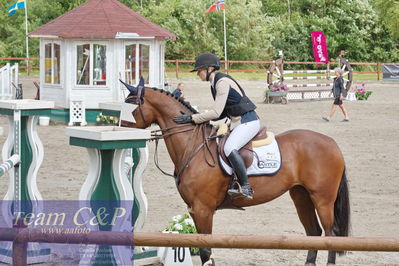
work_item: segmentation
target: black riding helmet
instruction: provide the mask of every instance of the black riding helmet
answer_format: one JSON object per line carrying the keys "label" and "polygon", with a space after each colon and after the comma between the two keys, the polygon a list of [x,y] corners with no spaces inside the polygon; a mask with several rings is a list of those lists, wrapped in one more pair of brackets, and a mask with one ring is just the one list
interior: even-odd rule
{"label": "black riding helmet", "polygon": [[[193,72],[197,71],[202,68],[206,68],[206,80],[209,81],[209,78],[213,72],[220,69],[220,62],[219,58],[215,55],[211,53],[204,53],[202,54],[201,54],[195,58],[195,62],[194,69],[190,71]],[[208,67],[213,67],[213,70],[210,72],[208,71]]]}
{"label": "black riding helmet", "polygon": [[203,53],[199,55],[198,55],[195,60],[195,65],[193,70],[190,71],[193,72],[197,71],[201,68],[214,67],[216,71],[220,69],[220,62],[219,58],[215,55],[211,53]]}

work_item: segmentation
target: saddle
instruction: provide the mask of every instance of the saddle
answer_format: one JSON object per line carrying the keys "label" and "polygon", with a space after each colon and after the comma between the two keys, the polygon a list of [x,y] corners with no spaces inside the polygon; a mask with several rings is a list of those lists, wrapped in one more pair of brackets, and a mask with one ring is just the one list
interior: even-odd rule
{"label": "saddle", "polygon": [[[256,136],[253,138],[245,145],[239,150],[239,152],[242,157],[247,168],[251,166],[252,165],[254,156],[253,155],[254,151],[253,150],[254,147],[257,147],[270,144],[273,140],[275,136],[270,136],[268,137],[265,126],[262,126]],[[224,152],[224,147],[227,139],[231,132],[230,130],[228,133],[224,135],[222,139],[220,140],[218,148],[218,152],[220,156],[226,164],[230,165],[229,161],[226,156]]]}

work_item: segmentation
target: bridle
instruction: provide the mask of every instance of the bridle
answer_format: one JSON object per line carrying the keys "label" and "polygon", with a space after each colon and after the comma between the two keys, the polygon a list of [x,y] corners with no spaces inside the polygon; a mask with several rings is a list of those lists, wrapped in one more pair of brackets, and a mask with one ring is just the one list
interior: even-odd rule
{"label": "bridle", "polygon": [[[151,131],[152,138],[149,140],[155,140],[154,162],[157,168],[165,175],[175,178],[176,184],[179,184],[180,178],[184,171],[189,165],[191,161],[195,156],[198,153],[205,147],[204,152],[204,158],[207,164],[212,167],[216,167],[216,161],[210,149],[209,145],[209,141],[216,138],[216,131],[212,130],[208,137],[206,134],[206,124],[202,124],[196,125],[187,129],[178,130],[173,132],[165,133],[164,132],[177,128],[188,126],[193,124],[182,124],[162,129],[156,130]],[[186,144],[183,154],[180,161],[184,161],[182,165],[174,175],[168,173],[161,169],[159,165],[158,154],[158,144],[160,139],[188,131],[193,131],[189,139]],[[189,151],[189,144],[195,139],[194,137],[201,131],[202,131],[204,139],[202,143],[196,148]],[[210,155],[213,162],[209,162],[206,155],[207,151]],[[161,134],[157,134],[157,132],[161,132]]]}
{"label": "bridle", "polygon": [[[183,128],[188,126],[192,126],[192,124],[178,124],[173,126],[161,129],[151,131],[151,137],[148,141],[155,141],[154,163],[159,170],[165,175],[170,176],[175,178],[177,184],[179,183],[180,177],[188,166],[191,161],[200,150],[205,147],[204,152],[204,157],[207,164],[212,167],[216,167],[216,161],[210,149],[209,145],[209,141],[216,138],[216,131],[212,129],[211,133],[206,137],[206,124],[195,125],[195,127]],[[170,174],[161,169],[159,165],[158,154],[158,146],[159,140],[176,134],[182,133],[190,131],[193,131],[187,143],[180,161],[185,161],[178,171],[176,175]],[[144,102],[144,97],[143,99],[142,94],[144,87],[139,85],[138,88],[137,95],[133,95],[129,96],[125,99],[125,103],[133,103],[139,106],[132,114],[134,117],[134,112],[138,109],[140,113],[142,119],[145,125],[147,125],[143,112],[141,107]],[[196,149],[192,150],[191,154],[187,157],[189,144],[194,140],[194,135],[202,130],[204,140]],[[211,157],[212,161],[213,162],[209,162],[206,155],[207,150]],[[182,128],[182,129],[170,132],[169,131],[177,128]]]}

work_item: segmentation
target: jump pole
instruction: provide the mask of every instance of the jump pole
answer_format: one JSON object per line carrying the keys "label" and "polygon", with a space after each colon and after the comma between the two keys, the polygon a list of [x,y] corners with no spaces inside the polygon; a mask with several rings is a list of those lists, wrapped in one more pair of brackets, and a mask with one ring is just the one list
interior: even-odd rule
{"label": "jump pole", "polygon": [[328,237],[306,236],[279,236],[257,235],[234,235],[212,234],[174,234],[152,233],[116,232],[106,231],[94,231],[83,234],[75,234],[54,232],[48,233],[36,228],[0,228],[0,241],[16,241],[20,243],[29,242],[55,243],[112,245],[135,246],[135,245],[146,246],[185,247],[212,248],[264,249],[314,250],[335,250],[358,251],[393,252],[399,252],[399,238],[371,237]]}
{"label": "jump pole", "polygon": [[395,252],[399,252],[399,238],[367,237],[324,237],[302,236],[277,236],[245,235],[189,234],[173,234],[151,233],[134,233],[134,244],[142,246],[188,247],[209,248],[228,248],[251,249],[279,249],[302,250],[320,250],[365,251]]}
{"label": "jump pole", "polygon": [[17,164],[20,162],[20,158],[18,154],[14,154],[7,160],[4,163],[0,164],[0,176],[4,175],[6,173]]}

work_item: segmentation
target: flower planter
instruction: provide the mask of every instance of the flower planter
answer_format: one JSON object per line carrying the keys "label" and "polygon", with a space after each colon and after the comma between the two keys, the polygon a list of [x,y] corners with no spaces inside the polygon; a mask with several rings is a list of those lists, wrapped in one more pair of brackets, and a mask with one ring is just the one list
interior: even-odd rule
{"label": "flower planter", "polygon": [[265,98],[266,103],[278,103],[287,104],[288,102],[287,95],[287,91],[268,91],[266,94],[266,100]]}

